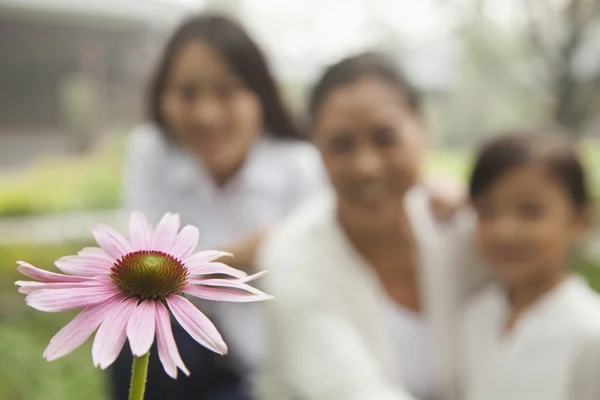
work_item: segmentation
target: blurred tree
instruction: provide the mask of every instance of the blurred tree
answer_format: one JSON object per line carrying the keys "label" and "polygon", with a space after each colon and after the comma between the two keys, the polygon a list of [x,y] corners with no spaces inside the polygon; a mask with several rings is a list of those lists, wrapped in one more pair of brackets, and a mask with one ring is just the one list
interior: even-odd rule
{"label": "blurred tree", "polygon": [[553,113],[555,121],[571,129],[576,133],[584,134],[600,111],[600,0],[528,0],[523,2],[526,10],[527,20],[525,28],[532,48],[544,71],[544,77],[554,100]]}
{"label": "blurred tree", "polygon": [[443,146],[471,146],[487,134],[534,122],[544,122],[552,119],[550,110],[551,98],[538,76],[539,72],[534,64],[532,54],[523,35],[498,22],[493,12],[485,7],[484,1],[473,0],[466,3],[450,3],[458,19],[455,34],[460,44],[460,62],[456,81],[449,95],[436,99],[430,110],[430,120]]}
{"label": "blurred tree", "polygon": [[[454,125],[462,129],[463,137],[486,130],[494,130],[525,123],[553,122],[565,126],[576,135],[590,134],[597,130],[600,122],[600,21],[600,0],[528,0],[520,2],[506,2],[495,0],[441,1],[444,5],[453,7],[460,19],[457,33],[461,40],[463,51],[461,75],[454,108],[462,107],[462,112],[455,109],[453,118],[463,118]],[[452,138],[458,138],[461,134],[453,134]],[[481,102],[481,96],[485,96],[485,102]]]}
{"label": "blurred tree", "polygon": [[73,74],[64,78],[59,87],[59,100],[63,114],[64,122],[72,137],[72,144],[76,153],[82,154],[86,152],[90,149],[92,138],[92,123],[94,104],[94,84],[82,74]]}

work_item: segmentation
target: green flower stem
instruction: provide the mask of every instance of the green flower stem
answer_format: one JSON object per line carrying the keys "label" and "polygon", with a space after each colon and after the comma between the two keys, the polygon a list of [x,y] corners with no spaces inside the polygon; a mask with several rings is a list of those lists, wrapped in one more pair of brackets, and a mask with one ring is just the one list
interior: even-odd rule
{"label": "green flower stem", "polygon": [[143,400],[144,398],[145,389],[147,376],[149,360],[150,351],[144,355],[140,357],[134,357],[132,371],[131,382],[130,387],[129,400]]}

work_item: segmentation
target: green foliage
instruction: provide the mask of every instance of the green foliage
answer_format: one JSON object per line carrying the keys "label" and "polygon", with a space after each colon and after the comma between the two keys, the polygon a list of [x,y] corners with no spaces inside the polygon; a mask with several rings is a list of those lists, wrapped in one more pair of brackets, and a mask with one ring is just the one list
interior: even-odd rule
{"label": "green foliage", "polygon": [[17,174],[6,174],[0,177],[0,216],[14,216],[95,209],[107,209],[118,208],[120,204],[122,159],[120,152],[113,151],[78,158],[74,157],[62,159],[41,160],[31,165],[28,169]]}
{"label": "green foliage", "polygon": [[66,399],[97,400],[106,399],[105,383],[101,372],[94,369],[91,360],[91,347],[89,343],[76,350],[72,355],[50,363],[43,360],[42,354],[50,339],[62,326],[68,322],[69,316],[37,315],[35,311],[23,311],[21,316],[4,319],[0,322],[0,354],[2,354],[2,363],[0,363],[0,399],[7,400],[15,399],[40,400],[61,400]]}
{"label": "green foliage", "polygon": [[575,271],[586,278],[592,288],[598,292],[600,292],[600,266],[598,262],[590,259],[583,258],[579,258],[575,266]]}
{"label": "green foliage", "polygon": [[468,178],[473,156],[469,151],[463,151],[432,150],[428,153],[426,163],[426,172],[430,174],[450,177],[466,181]]}
{"label": "green foliage", "polygon": [[[443,174],[466,182],[473,163],[474,154],[473,150],[452,151],[444,150],[434,150],[429,152],[427,159],[426,169],[428,173],[435,174]],[[600,143],[592,140],[583,140],[580,146],[581,155],[588,175],[588,181],[592,196],[600,211]]]}
{"label": "green foliage", "polygon": [[91,361],[91,346],[89,342],[67,357],[48,363],[42,358],[42,354],[51,337],[77,313],[60,313],[54,314],[38,312],[26,306],[22,295],[18,293],[14,281],[24,278],[16,271],[15,260],[24,260],[43,268],[50,268],[54,260],[64,255],[73,254],[86,245],[82,243],[57,246],[30,246],[0,247],[0,352],[2,360],[0,364],[0,399],[5,400],[21,399],[34,400],[101,400],[107,398],[104,377],[104,373],[94,368]]}

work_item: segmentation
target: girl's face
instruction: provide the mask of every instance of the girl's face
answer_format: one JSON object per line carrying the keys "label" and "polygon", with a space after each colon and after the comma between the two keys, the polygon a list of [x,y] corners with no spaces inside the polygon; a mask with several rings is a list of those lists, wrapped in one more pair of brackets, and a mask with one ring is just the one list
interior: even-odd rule
{"label": "girl's face", "polygon": [[259,99],[230,68],[220,54],[212,46],[200,41],[189,41],[176,55],[171,66],[161,104],[162,111],[165,121],[180,144],[194,154],[204,165],[217,181],[224,181],[240,168],[250,148],[260,134],[262,126],[262,107]]}
{"label": "girl's face", "polygon": [[315,143],[320,150],[331,181],[337,192],[339,201],[368,217],[375,222],[379,217],[385,218],[397,211],[407,190],[417,182],[420,163],[426,142],[424,128],[419,118],[406,103],[401,93],[394,87],[383,80],[373,77],[364,77],[354,82],[331,91],[324,100],[316,115],[313,135]]}
{"label": "girl's face", "polygon": [[562,274],[567,263],[569,251],[576,240],[585,233],[588,223],[587,213],[576,208],[565,189],[542,165],[530,164],[513,169],[502,176],[479,198],[473,201],[478,216],[477,239],[481,250],[504,282],[510,286],[529,284],[533,284],[553,274]]}

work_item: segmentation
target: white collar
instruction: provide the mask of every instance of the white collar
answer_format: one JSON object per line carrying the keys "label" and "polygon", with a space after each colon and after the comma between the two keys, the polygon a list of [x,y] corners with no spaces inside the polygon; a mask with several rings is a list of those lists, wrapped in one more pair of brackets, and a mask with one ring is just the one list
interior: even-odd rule
{"label": "white collar", "polygon": [[273,180],[281,177],[277,170],[269,161],[268,155],[273,151],[273,139],[261,136],[251,148],[245,162],[241,168],[224,187],[218,187],[205,167],[194,156],[174,145],[169,145],[167,159],[171,166],[168,171],[168,177],[181,192],[187,192],[194,191],[198,188],[202,188],[201,192],[207,195],[219,193],[229,193],[241,190],[259,191],[271,188]]}

